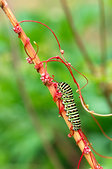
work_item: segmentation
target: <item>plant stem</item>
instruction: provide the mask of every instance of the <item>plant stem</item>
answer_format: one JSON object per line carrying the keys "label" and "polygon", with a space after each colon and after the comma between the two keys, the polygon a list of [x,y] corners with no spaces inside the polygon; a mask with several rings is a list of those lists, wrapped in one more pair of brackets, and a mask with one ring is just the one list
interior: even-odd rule
{"label": "plant stem", "polygon": [[20,60],[18,54],[17,45],[16,47],[15,42],[14,40],[10,38],[11,50],[12,62],[14,70],[16,80],[19,91],[21,98],[23,101],[25,108],[27,111],[29,115],[34,127],[36,131],[37,135],[39,135],[40,138],[43,145],[45,151],[52,164],[55,169],[64,169],[62,164],[61,163],[61,162],[58,157],[55,150],[54,149],[52,145],[47,138],[46,140],[44,136],[43,138],[43,134],[45,130],[40,121],[37,113],[35,109],[27,92],[25,88],[25,86],[22,76],[21,78],[20,67]]}
{"label": "plant stem", "polygon": [[[12,12],[8,6],[7,2],[4,0],[0,0],[0,5],[3,10],[9,19],[11,23],[13,26],[14,27],[18,24],[19,26],[18,22]],[[36,54],[36,53],[33,47],[30,42],[26,45],[26,49],[31,57],[34,58],[35,56],[34,63],[35,64],[39,64],[40,62],[40,60]],[[78,131],[74,131],[74,135],[73,136],[76,142],[78,142],[78,145],[81,151],[83,152],[84,148],[85,148],[85,144],[84,141],[83,141],[81,136]],[[91,153],[85,154],[84,155],[92,169],[95,169],[97,165],[97,162],[94,156],[91,151]],[[20,26],[21,30],[21,34],[20,32],[19,37],[23,43],[25,45],[28,38],[25,33]],[[62,115],[65,121],[69,128],[71,127],[71,123],[68,121],[68,117],[66,116],[66,112],[64,111],[63,110]],[[49,85],[51,86],[47,86],[52,96],[53,98],[56,92],[56,90],[53,85]],[[42,73],[46,73],[44,68],[43,65],[39,71],[40,75],[42,75]],[[56,103],[59,108],[58,100]],[[64,105],[60,104],[60,108]],[[77,141],[82,140],[79,142]]]}
{"label": "plant stem", "polygon": [[[100,13],[100,42],[101,46],[100,44],[101,48],[101,72],[103,76],[105,75],[106,77],[106,67],[107,51],[107,43],[106,38],[107,40],[106,31],[106,26],[105,11],[104,0],[98,0],[98,4]],[[110,95],[111,97],[111,92],[108,92],[108,84],[103,84],[105,85],[100,84],[100,86],[102,89],[104,95],[110,108],[111,113],[112,111],[112,103],[111,99]]]}
{"label": "plant stem", "polygon": [[[73,149],[72,142],[70,145],[70,140],[67,141],[67,137],[66,139],[64,133],[59,133],[56,129],[55,131],[55,143],[58,148],[64,156],[64,157],[66,160],[66,162],[67,160],[73,169],[75,165],[76,166],[77,166],[77,162],[79,159],[79,154],[77,157],[77,153],[76,150]],[[64,143],[63,145],[63,141],[64,139]],[[65,148],[66,146],[66,150]],[[74,160],[75,158],[75,162]]]}
{"label": "plant stem", "polygon": [[106,36],[106,26],[105,15],[105,11],[104,4],[103,0],[98,0],[100,15],[100,37],[101,51],[101,58],[102,70],[102,74],[106,73],[105,72],[106,61],[107,55],[107,51]]}
{"label": "plant stem", "polygon": [[72,33],[74,40],[75,41],[83,56],[85,60],[90,71],[94,74],[95,74],[95,68],[86,49],[82,40],[77,30],[75,25],[71,14],[66,0],[60,0],[65,13],[66,17]]}

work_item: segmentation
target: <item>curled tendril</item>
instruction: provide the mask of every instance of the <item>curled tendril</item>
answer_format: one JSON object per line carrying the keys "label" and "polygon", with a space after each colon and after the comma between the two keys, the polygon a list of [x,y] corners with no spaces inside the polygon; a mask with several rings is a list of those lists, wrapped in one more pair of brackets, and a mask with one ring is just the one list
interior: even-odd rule
{"label": "curled tendril", "polygon": [[[47,70],[47,63],[50,62],[55,61],[63,63],[67,68],[69,71],[72,77],[74,82],[77,86],[77,88],[78,88],[76,92],[80,93],[79,94],[79,97],[81,101],[81,103],[84,109],[91,114],[93,118],[99,127],[102,132],[108,139],[112,141],[112,138],[108,137],[105,133],[100,125],[93,115],[104,117],[107,117],[112,116],[112,114],[107,114],[107,115],[95,113],[94,111],[90,110],[89,111],[89,106],[86,104],[85,103],[81,93],[81,89],[85,87],[88,83],[88,79],[81,73],[72,66],[71,63],[70,63],[64,58],[63,53],[64,55],[64,50],[61,49],[61,46],[57,37],[53,30],[45,24],[41,22],[37,21],[29,20],[23,20],[25,21],[21,21],[17,24],[25,22],[33,22],[38,23],[45,26],[46,27],[52,32],[58,44],[61,55],[61,58],[60,56],[52,57],[45,61],[43,61],[41,62],[43,63],[45,62],[45,70]],[[72,69],[74,69],[76,71],[85,78],[87,82],[86,83],[83,87],[80,88],[80,86],[78,82],[76,80],[73,74]],[[32,63],[32,60],[35,59],[37,53],[39,48],[38,47],[38,46],[36,42],[33,43],[37,46],[37,51],[34,57],[35,58],[31,58],[26,50],[26,48],[25,48],[27,44],[27,42],[25,46],[24,46],[26,54],[28,55],[30,59],[27,60],[29,61],[27,62]],[[48,78],[47,80],[45,77],[45,80],[42,76],[42,80],[48,81],[46,82],[49,84],[51,84],[51,80],[50,82],[51,79]],[[20,33],[21,29],[20,31],[18,24],[15,30],[13,30],[17,33]],[[40,68],[40,63],[39,65],[35,65],[35,69],[36,67],[38,72]],[[54,78],[53,79],[54,81]]]}

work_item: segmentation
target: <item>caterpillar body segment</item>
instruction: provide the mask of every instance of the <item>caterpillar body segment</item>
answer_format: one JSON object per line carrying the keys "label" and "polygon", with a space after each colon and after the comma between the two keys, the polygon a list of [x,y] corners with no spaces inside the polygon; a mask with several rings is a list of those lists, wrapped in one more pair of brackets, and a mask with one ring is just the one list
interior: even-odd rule
{"label": "caterpillar body segment", "polygon": [[81,123],[80,118],[77,107],[76,106],[73,96],[73,93],[71,87],[65,82],[60,82],[57,87],[59,91],[60,93],[61,91],[62,97],[62,102],[64,106],[64,108],[66,112],[66,116],[67,116],[69,117],[68,122],[69,120],[72,124],[73,128],[74,131],[78,131],[81,127]]}

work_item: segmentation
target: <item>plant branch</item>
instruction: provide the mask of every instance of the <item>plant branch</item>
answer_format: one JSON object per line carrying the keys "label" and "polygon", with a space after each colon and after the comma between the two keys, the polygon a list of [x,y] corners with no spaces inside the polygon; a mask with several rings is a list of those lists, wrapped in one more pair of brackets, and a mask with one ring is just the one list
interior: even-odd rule
{"label": "plant branch", "polygon": [[[69,163],[70,165],[71,163],[71,167],[74,168],[74,166],[77,166],[77,162],[79,159],[79,154],[78,156],[76,150],[74,150],[72,144],[68,143],[71,141],[68,142],[63,133],[59,133],[56,129],[55,131],[55,141],[56,145],[61,152],[63,154],[65,158]],[[63,145],[63,141],[64,139],[64,143]],[[65,148],[66,146],[66,150]],[[74,160],[75,158],[75,162]]]}
{"label": "plant branch", "polygon": [[100,85],[100,89],[101,88],[103,93],[110,108],[111,113],[112,111],[112,103],[111,98],[112,90],[110,86],[112,86],[112,84],[105,83],[101,83]]}
{"label": "plant branch", "polygon": [[107,55],[107,51],[106,36],[106,27],[105,14],[104,1],[102,0],[98,0],[100,15],[100,37],[101,51],[101,58],[102,70],[102,74],[106,73],[105,72],[106,61]]}
{"label": "plant branch", "polygon": [[11,39],[11,35],[10,34],[10,38],[11,50],[12,62],[13,66],[16,79],[17,84],[21,98],[23,101],[25,108],[27,111],[29,115],[35,129],[37,134],[38,134],[40,138],[43,145],[44,149],[50,160],[55,169],[64,169],[52,145],[48,140],[47,138],[46,140],[44,136],[43,138],[43,134],[45,130],[40,121],[38,116],[36,115],[38,115],[35,109],[27,92],[25,88],[25,85],[23,80],[21,76],[20,69],[20,61],[17,50],[17,45],[16,47],[15,43],[13,39]]}
{"label": "plant branch", "polygon": [[[26,44],[27,38],[28,40],[28,38],[18,23],[18,22],[12,12],[8,6],[7,2],[4,0],[0,0],[0,5],[3,10],[9,19],[11,23],[13,26],[14,27],[18,25],[21,29],[21,31],[19,35],[19,37],[24,45],[25,46],[26,45],[26,50],[27,50],[29,54],[33,59],[35,56],[35,59],[33,60],[35,65],[38,65],[40,62],[40,60],[37,55],[35,51],[30,42],[27,45]],[[85,145],[85,144],[81,136],[78,131],[74,131],[74,132],[73,136],[76,142],[77,142],[79,147],[82,152],[84,151]],[[97,165],[97,162],[93,154],[92,153],[91,151],[90,153],[86,154],[84,154],[84,155],[92,169],[95,169]],[[48,86],[47,86],[53,98],[55,96],[56,90],[54,87],[53,83],[52,85]],[[71,123],[68,120],[68,116],[67,118],[66,113],[64,110],[62,113],[62,116],[64,119],[69,128],[71,127]],[[43,74],[41,73],[46,73],[46,72],[43,66],[39,69],[40,76],[41,75]],[[60,105],[60,108],[63,107],[62,102]],[[56,103],[59,108],[58,100]]]}
{"label": "plant branch", "polygon": [[82,40],[77,30],[75,25],[71,14],[66,0],[60,0],[65,13],[66,17],[72,33],[73,35],[74,41],[75,41],[83,56],[86,62],[88,67],[93,74],[95,74],[95,68],[86,49]]}
{"label": "plant branch", "polygon": [[[100,42],[101,46],[100,44],[101,48],[101,64],[102,68],[101,66],[102,69],[101,69],[103,77],[105,75],[106,77],[106,67],[107,51],[107,43],[106,38],[107,40],[106,31],[106,26],[105,11],[104,0],[98,0],[98,4],[100,13]],[[102,89],[104,95],[110,108],[110,109],[112,113],[112,106],[111,95],[110,97],[111,93],[111,92],[108,91],[108,82],[107,84],[105,83],[106,84],[101,83],[100,85]]]}

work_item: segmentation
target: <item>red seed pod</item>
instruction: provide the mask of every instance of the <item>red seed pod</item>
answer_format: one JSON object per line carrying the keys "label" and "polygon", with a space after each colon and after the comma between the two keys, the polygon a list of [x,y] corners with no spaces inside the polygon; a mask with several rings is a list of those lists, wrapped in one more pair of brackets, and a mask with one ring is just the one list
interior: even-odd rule
{"label": "red seed pod", "polygon": [[83,151],[85,155],[86,154],[88,154],[92,151],[91,150],[88,146],[85,146]]}
{"label": "red seed pod", "polygon": [[49,86],[50,85],[52,84],[53,78],[50,77],[49,74],[44,73],[40,76],[42,77],[40,78],[44,84]]}
{"label": "red seed pod", "polygon": [[31,57],[27,57],[26,59],[29,64],[33,64],[32,58]]}
{"label": "red seed pod", "polygon": [[61,54],[63,55],[64,54],[64,50],[60,50]]}
{"label": "red seed pod", "polygon": [[95,168],[98,169],[103,169],[103,167],[99,165]]}
{"label": "red seed pod", "polygon": [[17,34],[21,33],[22,29],[18,24],[13,28],[13,29],[15,33],[19,33]]}
{"label": "red seed pod", "polygon": [[38,73],[40,69],[42,66],[43,68],[43,63],[41,61],[40,63],[35,65],[34,67],[37,71]]}

